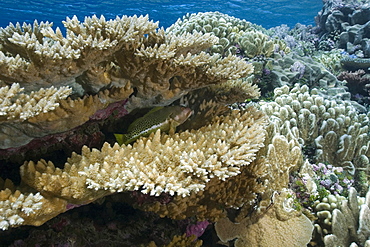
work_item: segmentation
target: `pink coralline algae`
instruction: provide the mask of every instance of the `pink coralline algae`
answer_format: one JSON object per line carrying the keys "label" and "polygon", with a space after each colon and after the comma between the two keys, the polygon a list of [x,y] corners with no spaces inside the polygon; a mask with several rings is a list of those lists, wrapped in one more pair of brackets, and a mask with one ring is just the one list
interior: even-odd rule
{"label": "pink coralline algae", "polygon": [[204,233],[207,227],[210,223],[206,220],[204,221],[198,222],[195,224],[191,224],[186,227],[186,236],[189,237],[193,235],[195,235],[198,239]]}

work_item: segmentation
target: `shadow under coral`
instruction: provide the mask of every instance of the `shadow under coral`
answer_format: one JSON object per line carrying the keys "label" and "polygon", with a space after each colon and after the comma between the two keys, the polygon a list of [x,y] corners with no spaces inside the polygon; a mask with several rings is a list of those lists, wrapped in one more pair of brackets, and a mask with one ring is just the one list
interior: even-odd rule
{"label": "shadow under coral", "polygon": [[[161,218],[154,213],[140,211],[121,201],[122,194],[118,194],[106,197],[98,202],[83,206],[67,212],[58,216],[39,227],[21,226],[21,227],[0,232],[0,246],[7,246],[17,247],[30,246],[136,246],[147,246],[153,240],[158,247],[169,244],[175,235],[182,235],[187,231],[187,227],[193,223],[191,218],[183,220],[174,220],[167,218]],[[203,240],[203,246],[217,246],[218,239],[212,225],[208,225],[206,231],[199,239]],[[124,196],[131,197],[127,192]]]}

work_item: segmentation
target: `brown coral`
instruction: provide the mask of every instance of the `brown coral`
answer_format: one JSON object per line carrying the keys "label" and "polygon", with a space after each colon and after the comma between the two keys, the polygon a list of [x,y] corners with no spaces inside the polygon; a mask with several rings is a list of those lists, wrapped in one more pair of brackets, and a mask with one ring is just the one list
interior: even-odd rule
{"label": "brown coral", "polygon": [[[82,24],[76,16],[63,22],[67,30],[65,38],[58,28],[54,31],[49,23],[34,23],[34,25],[11,25],[0,30],[0,62],[2,66],[0,82],[2,95],[11,89],[5,85],[10,85],[15,81],[19,83],[19,88],[24,88],[24,93],[17,96],[21,101],[14,100],[10,106],[8,102],[2,102],[1,115],[11,114],[9,107],[16,109],[11,118],[21,116],[19,123],[10,125],[6,122],[1,122],[0,149],[20,146],[28,143],[35,138],[70,130],[87,122],[98,110],[102,110],[111,104],[129,98],[125,107],[129,113],[136,108],[151,107],[155,105],[168,105],[182,96],[195,89],[248,75],[253,72],[253,66],[234,56],[223,58],[217,55],[212,56],[202,51],[217,41],[216,37],[209,34],[194,33],[181,35],[167,34],[161,29],[157,29],[158,24],[148,21],[148,17],[123,17],[110,20],[94,17],[86,17]],[[54,89],[52,97],[47,108],[39,103],[40,107],[23,107],[22,99],[33,98],[30,102],[38,102],[37,96]],[[65,99],[70,94],[72,99]],[[89,104],[88,110],[83,106]],[[54,88],[48,89],[52,84]],[[71,116],[80,115],[76,118]]]}

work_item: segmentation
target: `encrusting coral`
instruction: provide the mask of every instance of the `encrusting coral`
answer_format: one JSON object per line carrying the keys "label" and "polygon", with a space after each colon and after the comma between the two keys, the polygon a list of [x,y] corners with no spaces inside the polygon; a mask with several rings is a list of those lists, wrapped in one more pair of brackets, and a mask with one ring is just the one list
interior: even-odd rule
{"label": "encrusting coral", "polygon": [[287,198],[289,192],[283,190],[280,194],[275,193],[273,197],[274,201],[272,206],[265,212],[253,217],[246,217],[240,222],[234,223],[229,220],[230,219],[224,218],[215,223],[215,229],[222,242],[226,242],[235,239],[235,247],[253,246],[296,246],[298,247],[307,245],[311,238],[311,234],[313,227],[310,220],[304,215],[297,211],[292,207],[291,200],[293,198]]}

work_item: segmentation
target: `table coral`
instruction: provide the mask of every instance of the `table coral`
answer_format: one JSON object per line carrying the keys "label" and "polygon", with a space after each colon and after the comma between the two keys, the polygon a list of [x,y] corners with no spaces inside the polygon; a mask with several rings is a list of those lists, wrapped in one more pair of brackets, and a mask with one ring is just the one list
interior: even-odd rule
{"label": "table coral", "polygon": [[[94,16],[85,18],[84,22],[80,22],[77,17],[69,18],[63,23],[67,29],[65,37],[59,29],[53,30],[50,23],[12,24],[0,30],[2,75],[0,83],[2,94],[6,95],[1,103],[3,117],[0,123],[0,152],[3,159],[24,161],[28,157],[39,160],[49,151],[49,147],[55,145],[56,150],[65,142],[72,151],[81,152],[80,145],[94,137],[98,149],[82,148],[82,154],[72,154],[62,169],[45,160],[26,162],[21,169],[22,184],[14,189],[5,188],[3,202],[13,209],[2,215],[2,229],[23,224],[39,225],[60,213],[82,204],[89,203],[114,192],[135,190],[157,196],[166,193],[184,196],[201,191],[212,178],[223,181],[240,173],[240,168],[253,161],[255,154],[263,144],[265,121],[264,115],[257,111],[240,114],[227,112],[224,105],[233,103],[242,97],[255,97],[259,95],[258,89],[250,84],[234,80],[252,73],[253,66],[234,56],[222,57],[218,54],[211,55],[203,51],[219,40],[213,35],[194,32],[180,35],[165,32],[146,17],[125,16],[110,20]],[[214,100],[224,100],[216,107],[222,107],[224,115],[217,118],[210,117],[210,124],[195,130],[186,130],[168,135],[157,133],[148,138],[139,139],[136,144],[125,146],[98,143],[105,137],[100,129],[104,122],[114,121],[139,108],[169,105],[183,96],[210,85],[221,85],[214,88]],[[32,212],[27,216],[22,215],[22,203],[15,208],[8,203],[9,198],[32,198],[32,194],[40,202],[38,211]],[[12,222],[11,215],[18,215],[21,219]],[[38,148],[38,154],[29,155],[30,150]],[[226,95],[233,90],[239,92],[231,97]],[[81,130],[91,134],[80,137]],[[207,102],[197,103],[193,101],[191,104],[201,106]],[[48,201],[56,203],[55,211]],[[34,106],[31,113],[27,104]]]}
{"label": "table coral", "polygon": [[[223,58],[217,55],[212,56],[201,51],[216,43],[218,38],[210,34],[188,33],[184,35],[166,34],[161,29],[157,29],[158,24],[148,21],[148,17],[125,16],[111,20],[87,16],[82,24],[76,16],[63,22],[67,30],[65,38],[59,29],[53,30],[50,23],[35,23],[31,25],[10,25],[0,30],[2,75],[0,85],[4,87],[3,91],[16,80],[24,92],[13,99],[9,99],[15,109],[19,110],[22,105],[21,97],[31,92],[35,102],[39,102],[36,97],[52,86],[58,91],[52,93],[57,100],[51,98],[52,107],[43,108],[43,114],[39,114],[39,107],[23,108],[22,118],[15,124],[1,123],[0,149],[12,148],[27,144],[33,139],[70,130],[87,122],[97,111],[105,109],[111,104],[129,98],[125,107],[130,113],[133,109],[161,105],[168,105],[185,94],[195,89],[248,75],[253,71],[253,67],[236,57],[231,56]],[[75,119],[76,114],[82,116]]]}
{"label": "table coral", "polygon": [[113,192],[129,191],[136,190],[158,196],[162,193],[176,194],[186,197],[192,192],[202,191],[209,180],[214,177],[223,180],[238,175],[240,167],[247,165],[255,158],[255,154],[262,145],[264,138],[264,116],[252,111],[241,115],[234,113],[226,118],[215,119],[213,124],[203,127],[196,131],[186,131],[168,136],[157,131],[148,138],[142,138],[132,145],[124,146],[116,144],[112,147],[105,143],[101,151],[94,149],[90,151],[87,147],[83,148],[81,155],[73,154],[66,164],[64,169],[55,168],[51,162],[40,161],[36,164],[30,162],[23,165],[21,171],[22,180],[35,189],[67,200],[72,203],[83,204]]}
{"label": "table coral", "polygon": [[32,224],[37,226],[61,213],[65,212],[67,207],[67,201],[59,198],[46,198],[39,193],[23,193],[15,188],[14,184],[10,181],[0,179],[1,186],[0,197],[0,229],[5,230],[11,227],[16,227],[20,225],[25,225]]}

